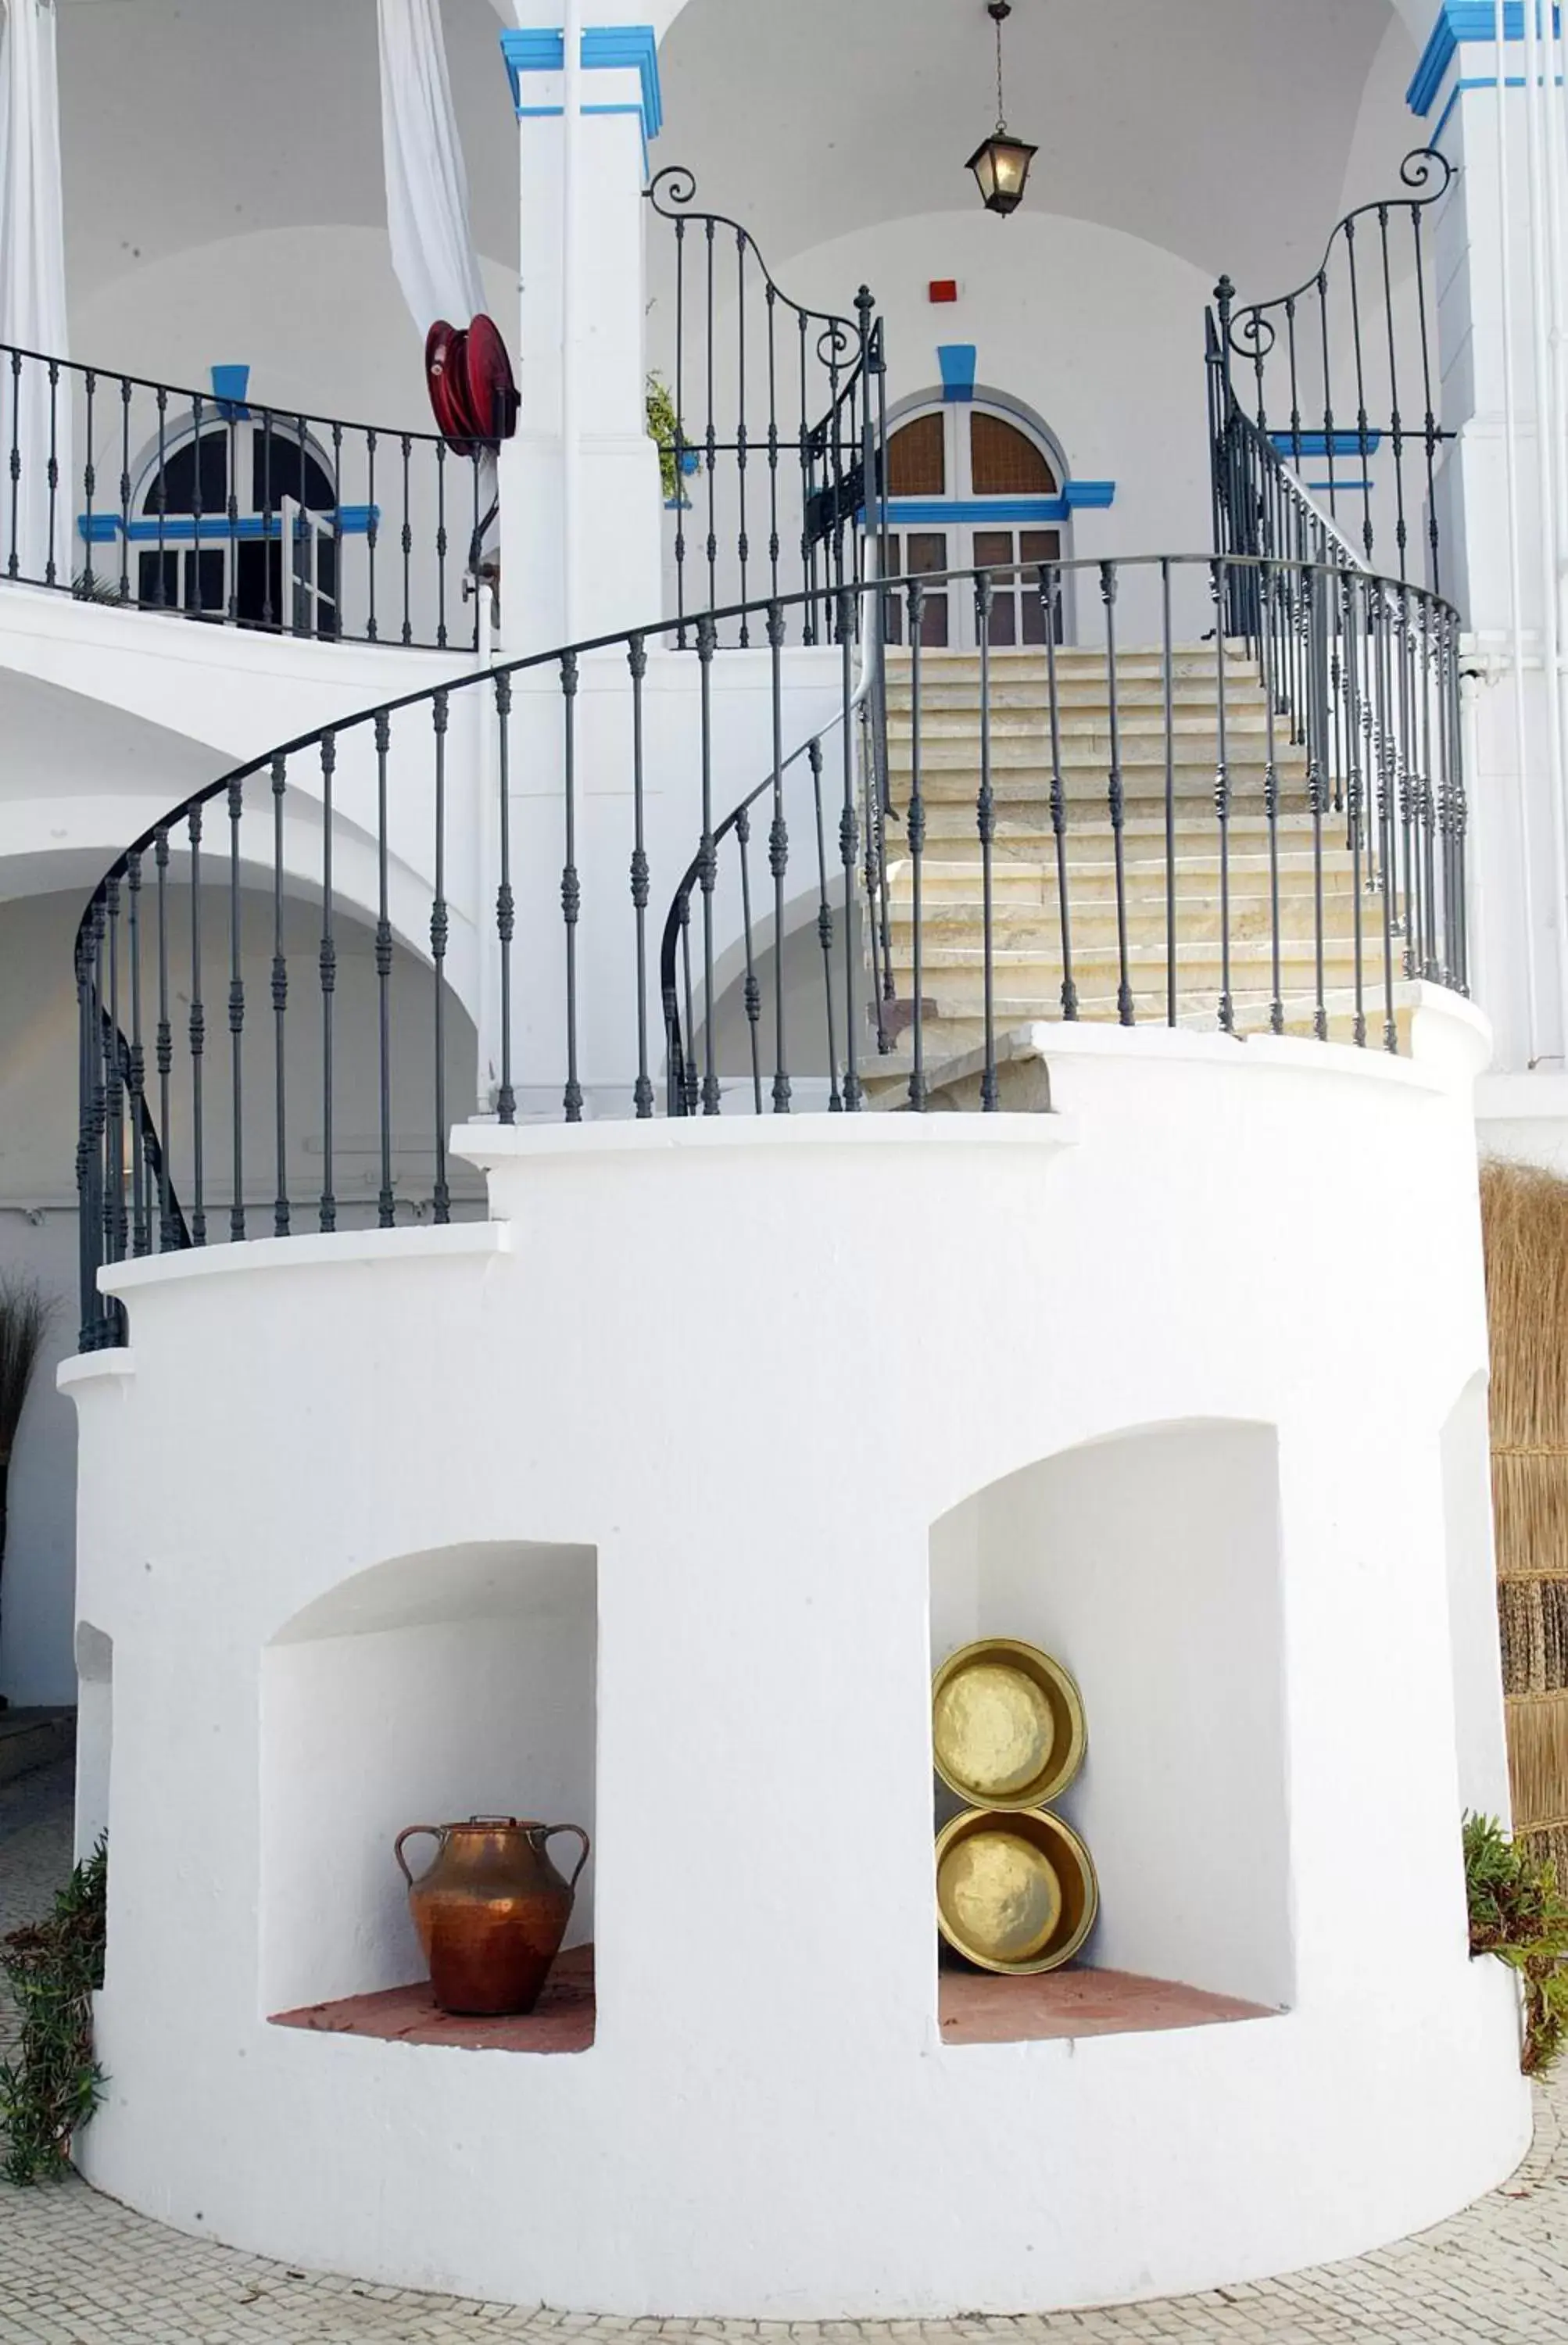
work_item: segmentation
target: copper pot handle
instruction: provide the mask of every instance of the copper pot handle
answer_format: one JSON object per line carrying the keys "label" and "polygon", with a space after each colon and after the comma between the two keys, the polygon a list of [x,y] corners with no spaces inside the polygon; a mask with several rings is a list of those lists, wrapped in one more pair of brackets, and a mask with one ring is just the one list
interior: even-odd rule
{"label": "copper pot handle", "polygon": [[403,1843],[411,1837],[426,1833],[444,1844],[446,1827],[416,1824],[401,1831],[394,1842],[394,1856],[410,1889],[414,1887],[414,1880],[402,1855]]}
{"label": "copper pot handle", "polygon": [[582,1853],[568,1883],[568,1889],[574,1892],[590,1853],[590,1842],[588,1834],[582,1827],[573,1824],[558,1824],[545,1828],[544,1838],[546,1845],[549,1838],[563,1833],[575,1834],[582,1843]]}

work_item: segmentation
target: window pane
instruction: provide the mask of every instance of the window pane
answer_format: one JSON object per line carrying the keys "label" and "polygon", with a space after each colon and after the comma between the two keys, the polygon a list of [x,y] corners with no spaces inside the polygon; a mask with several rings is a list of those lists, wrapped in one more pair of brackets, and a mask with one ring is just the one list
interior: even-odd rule
{"label": "window pane", "polygon": [[1011,563],[1014,558],[1014,542],[1012,531],[976,531],[973,539],[974,565],[978,568]]}
{"label": "window pane", "polygon": [[228,459],[227,434],[222,429],[204,433],[199,444],[193,437],[168,456],[160,475],[155,473],[143,499],[143,510],[155,515],[160,505],[158,492],[161,481],[161,509],[166,513],[193,513],[196,509],[199,445],[200,507],[204,515],[225,513],[228,492]]}
{"label": "window pane", "polygon": [[1057,492],[1057,481],[1043,452],[1023,432],[997,416],[976,409],[970,417],[972,485],[976,495],[1013,494],[1054,495]]}
{"label": "window pane", "polygon": [[945,461],[946,417],[939,411],[918,418],[891,433],[887,449],[888,492],[891,497],[940,496],[946,494]]}
{"label": "window pane", "polygon": [[186,606],[188,610],[223,614],[227,607],[226,554],[223,550],[202,547],[198,553],[187,554],[185,558]]}
{"label": "window pane", "polygon": [[138,558],[138,600],[144,605],[174,609],[178,608],[178,553],[167,551],[161,554],[156,552],[143,552]]}
{"label": "window pane", "polygon": [[1061,531],[1055,529],[1023,531],[1020,540],[1022,558],[1025,563],[1033,563],[1056,561],[1061,558],[1062,545]]}
{"label": "window pane", "polygon": [[989,640],[992,645],[1011,646],[1016,644],[1016,594],[1012,591],[1001,591],[996,594],[990,614]]}
{"label": "window pane", "polygon": [[908,574],[920,575],[945,570],[947,566],[947,539],[944,533],[911,533],[909,536]]}
{"label": "window pane", "polygon": [[265,420],[258,424],[253,440],[253,508],[259,512],[276,511],[284,496],[311,510],[331,510],[337,502],[330,476],[306,446],[302,451],[297,431],[290,432],[286,418],[274,418],[270,429]]}

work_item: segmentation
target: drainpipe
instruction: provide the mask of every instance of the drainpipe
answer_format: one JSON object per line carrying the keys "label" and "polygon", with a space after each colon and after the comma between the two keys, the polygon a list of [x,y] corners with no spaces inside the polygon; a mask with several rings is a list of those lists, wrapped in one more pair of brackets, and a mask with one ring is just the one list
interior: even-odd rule
{"label": "drainpipe", "polygon": [[1527,1064],[1533,1069],[1540,1061],[1540,1009],[1532,912],[1533,903],[1532,849],[1526,748],[1527,732],[1521,553],[1521,520],[1518,479],[1518,427],[1513,361],[1514,328],[1510,230],[1510,149],[1504,15],[1504,0],[1493,0],[1496,57],[1498,203],[1504,444],[1511,637],[1516,751],[1521,902],[1526,1000]]}
{"label": "drainpipe", "polygon": [[566,642],[575,641],[578,629],[581,439],[578,318],[580,295],[578,217],[582,106],[582,0],[565,0],[565,54],[562,226],[563,588]]}

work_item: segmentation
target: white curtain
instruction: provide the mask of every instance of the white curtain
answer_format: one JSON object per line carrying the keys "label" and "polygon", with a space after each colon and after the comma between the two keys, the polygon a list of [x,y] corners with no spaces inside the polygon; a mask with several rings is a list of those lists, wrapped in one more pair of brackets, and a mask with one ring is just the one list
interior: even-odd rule
{"label": "white curtain", "polygon": [[[65,251],[54,0],[0,0],[0,344],[62,360],[67,356]],[[72,378],[63,367],[52,386],[46,365],[23,359],[19,383],[9,350],[0,353],[0,574],[67,584],[80,564],[76,529],[76,483],[71,454]],[[14,451],[21,467],[15,492],[9,477]],[[56,473],[53,491],[48,478],[52,452]]]}
{"label": "white curtain", "polygon": [[470,226],[467,177],[451,95],[439,0],[378,0],[378,14],[383,144],[389,228],[393,265],[407,303],[422,336],[439,317],[463,329],[485,304]]}

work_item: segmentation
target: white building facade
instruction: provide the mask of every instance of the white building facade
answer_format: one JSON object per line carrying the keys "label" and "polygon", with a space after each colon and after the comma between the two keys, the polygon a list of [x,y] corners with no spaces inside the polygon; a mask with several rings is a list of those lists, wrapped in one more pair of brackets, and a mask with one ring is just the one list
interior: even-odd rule
{"label": "white building facade", "polygon": [[[1396,2238],[1501,2180],[1528,2139],[1511,1985],[1467,1955],[1459,1817],[1508,1808],[1491,1558],[1477,1146],[1557,1163],[1568,1144],[1568,35],[1531,0],[1212,0],[1080,10],[1061,0],[367,0],[205,10],[0,0],[0,1261],[56,1297],[51,1347],[16,1442],[0,1604],[0,1694],[81,1706],[79,1838],[114,1850],[100,2043],[111,2089],[81,2151],[90,2179],[187,2229],[384,2280],[629,2313],[891,2316],[1084,2304],[1255,2277]],[[931,1874],[930,1670],[972,1635],[1044,1642],[1081,1678],[1092,1752],[1074,1811],[1103,1874],[1091,1966],[1228,1999],[1247,2015],[1104,2036],[945,2038]],[[277,2020],[400,1986],[415,1969],[390,1838],[417,1814],[512,1808],[580,1821],[596,1838],[575,1935],[596,1949],[594,2039],[571,2056],[407,2044]],[[484,311],[515,365],[516,430],[438,427],[425,387],[426,330]],[[1037,151],[1021,207],[999,219],[964,168],[1002,108]],[[1376,1815],[1391,1853],[1347,1919],[1345,1817]],[[169,1867],[169,1803],[201,1863]]]}

